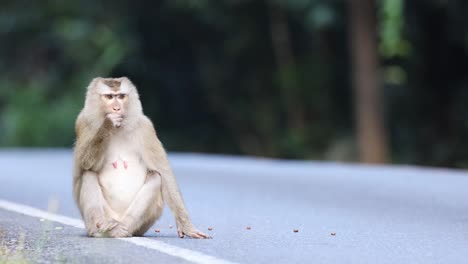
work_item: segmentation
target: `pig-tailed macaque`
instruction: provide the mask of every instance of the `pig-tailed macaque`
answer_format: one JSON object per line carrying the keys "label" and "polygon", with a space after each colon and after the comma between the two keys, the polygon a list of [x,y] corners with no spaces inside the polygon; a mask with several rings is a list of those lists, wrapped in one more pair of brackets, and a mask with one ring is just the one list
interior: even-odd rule
{"label": "pig-tailed macaque", "polygon": [[192,224],[177,185],[176,179],[172,171],[165,151],[155,132],[152,122],[143,113],[137,90],[127,77],[120,78],[94,78],[87,88],[85,104],[76,121],[76,139],[74,155],[73,195],[82,215],[88,235],[94,237],[119,237],[142,236],[162,214],[165,201],[175,216],[179,237],[206,238],[210,237],[195,228]]}

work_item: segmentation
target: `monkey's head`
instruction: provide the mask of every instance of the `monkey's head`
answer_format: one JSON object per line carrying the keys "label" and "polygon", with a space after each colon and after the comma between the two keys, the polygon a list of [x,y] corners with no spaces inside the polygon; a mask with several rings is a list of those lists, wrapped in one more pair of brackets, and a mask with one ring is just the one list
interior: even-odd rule
{"label": "monkey's head", "polygon": [[93,115],[96,114],[104,118],[107,114],[114,113],[122,115],[125,119],[141,113],[142,109],[137,90],[128,78],[124,77],[118,78],[101,78],[99,77],[94,79],[89,86],[85,104],[85,109]]}

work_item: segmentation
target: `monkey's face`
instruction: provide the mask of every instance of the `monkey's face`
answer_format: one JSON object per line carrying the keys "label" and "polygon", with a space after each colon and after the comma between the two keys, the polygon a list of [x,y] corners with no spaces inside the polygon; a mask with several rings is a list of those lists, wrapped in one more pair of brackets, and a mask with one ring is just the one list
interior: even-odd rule
{"label": "monkey's face", "polygon": [[104,111],[106,114],[113,113],[119,114],[121,115],[125,115],[127,109],[128,101],[128,95],[124,93],[116,92],[109,93],[111,92],[107,93],[101,94],[101,98],[102,104],[104,107]]}
{"label": "monkey's face", "polygon": [[128,98],[129,90],[128,86],[124,83],[115,79],[105,79],[99,83],[98,88],[99,93],[104,114],[112,114],[110,113],[118,114],[124,116],[128,109]]}

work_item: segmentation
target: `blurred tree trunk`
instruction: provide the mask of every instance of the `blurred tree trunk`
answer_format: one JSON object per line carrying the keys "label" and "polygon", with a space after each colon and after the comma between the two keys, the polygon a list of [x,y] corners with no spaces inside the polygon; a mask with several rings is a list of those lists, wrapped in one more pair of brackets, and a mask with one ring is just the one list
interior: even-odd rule
{"label": "blurred tree trunk", "polygon": [[382,92],[378,68],[379,68],[377,48],[377,42],[375,8],[375,2],[372,0],[350,0],[349,4],[350,12],[350,31],[354,94],[355,114],[358,146],[361,161],[367,163],[384,163],[388,161],[388,152],[386,134],[384,126]]}

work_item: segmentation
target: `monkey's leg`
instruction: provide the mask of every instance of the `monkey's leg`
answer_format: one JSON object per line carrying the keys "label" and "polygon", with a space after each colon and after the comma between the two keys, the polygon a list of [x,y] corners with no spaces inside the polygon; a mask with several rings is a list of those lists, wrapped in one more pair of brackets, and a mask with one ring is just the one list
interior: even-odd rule
{"label": "monkey's leg", "polygon": [[106,236],[106,232],[112,229],[118,225],[118,222],[112,219],[109,214],[110,209],[105,200],[100,186],[98,180],[98,176],[95,172],[85,171],[82,176],[82,181],[80,193],[79,206],[81,210],[86,229],[89,236],[99,237]]}
{"label": "monkey's leg", "polygon": [[161,178],[159,174],[154,173],[147,176],[146,182],[139,191],[127,210],[124,215],[122,222],[131,234],[141,236],[153,225],[155,220],[161,216],[163,208],[163,203],[161,189]]}

